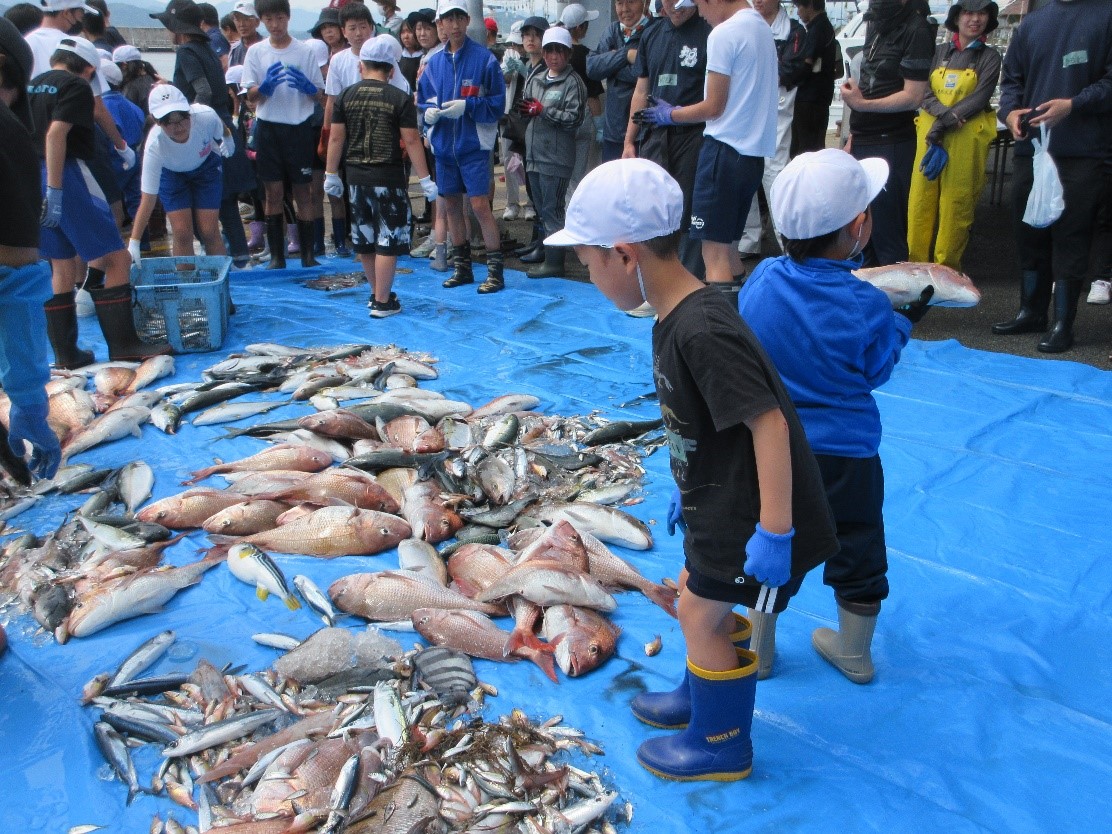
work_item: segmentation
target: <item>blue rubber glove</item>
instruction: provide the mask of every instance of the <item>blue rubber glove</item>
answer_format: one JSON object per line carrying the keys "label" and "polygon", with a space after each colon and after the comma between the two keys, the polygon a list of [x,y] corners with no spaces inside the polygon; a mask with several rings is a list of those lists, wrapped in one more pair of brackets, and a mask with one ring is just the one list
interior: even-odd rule
{"label": "blue rubber glove", "polygon": [[930,182],[938,178],[948,161],[948,154],[942,146],[932,144],[924,156],[920,164],[919,169]]}
{"label": "blue rubber glove", "polygon": [[61,452],[58,439],[47,423],[48,406],[44,404],[21,406],[13,403],[10,410],[9,421],[9,446],[16,455],[22,457],[25,452],[24,441],[31,442],[33,453],[28,468],[40,478],[52,479],[60,464]]}
{"label": "blue rubber glove", "polygon": [[306,75],[296,67],[291,66],[286,68],[285,75],[285,83],[299,92],[310,97],[316,96],[318,89]]}
{"label": "blue rubber glove", "polygon": [[641,112],[642,121],[656,126],[670,126],[675,124],[672,115],[673,111],[679,107],[668,103],[649,95],[649,102],[650,106]]}
{"label": "blue rubber glove", "polygon": [[683,518],[682,511],[682,496],[678,486],[674,490],[670,498],[667,514],[667,528],[670,536],[674,536],[677,526],[682,532],[686,532],[686,524]]}
{"label": "blue rubber glove", "polygon": [[60,224],[62,216],[63,192],[61,188],[46,187],[46,196],[43,204],[40,225],[47,228],[57,228]]}
{"label": "blue rubber glove", "polygon": [[271,97],[274,93],[278,86],[284,82],[286,77],[286,71],[281,62],[276,62],[269,67],[263,80],[258,86],[258,94],[265,97]]}
{"label": "blue rubber glove", "polygon": [[765,585],[771,587],[778,587],[786,583],[791,577],[791,540],[795,532],[793,528],[784,534],[774,534],[767,531],[758,523],[754,533],[748,542],[745,549],[747,558],[743,566],[744,571]]}

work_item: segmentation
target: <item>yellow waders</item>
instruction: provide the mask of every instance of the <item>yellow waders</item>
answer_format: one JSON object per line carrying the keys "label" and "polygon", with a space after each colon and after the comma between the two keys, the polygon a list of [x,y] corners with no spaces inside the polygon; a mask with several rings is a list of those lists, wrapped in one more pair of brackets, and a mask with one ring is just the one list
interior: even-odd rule
{"label": "yellow waders", "polygon": [[[908,232],[909,260],[913,262],[935,262],[960,270],[960,262],[967,244],[976,206],[983,188],[988,147],[997,134],[995,113],[988,111],[977,114],[959,128],[945,133],[942,144],[949,156],[949,162],[935,181],[928,181],[918,168],[928,147],[926,137],[936,119],[922,110],[917,118],[917,152],[913,169],[909,198]],[[940,67],[932,72],[930,79],[932,92],[944,106],[951,107],[975,90],[978,78],[974,69],[954,70]]]}

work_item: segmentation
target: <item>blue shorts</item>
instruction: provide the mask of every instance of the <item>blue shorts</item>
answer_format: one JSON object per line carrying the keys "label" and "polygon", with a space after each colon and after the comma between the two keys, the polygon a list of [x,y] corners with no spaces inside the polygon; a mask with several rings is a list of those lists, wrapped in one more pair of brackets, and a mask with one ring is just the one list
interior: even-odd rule
{"label": "blue shorts", "polygon": [[465,193],[470,197],[486,197],[490,191],[492,171],[492,151],[478,150],[462,155],[454,154],[448,158],[436,157],[436,181],[440,195],[455,195]]}
{"label": "blue shorts", "polygon": [[184,209],[202,209],[219,210],[223,195],[223,180],[222,157],[214,150],[199,167],[191,171],[179,172],[163,169],[157,193],[166,213]]}
{"label": "blue shorts", "polygon": [[760,157],[743,156],[730,146],[712,137],[705,137],[700,150],[695,176],[689,232],[689,238],[727,244],[741,240],[752,201],[761,184],[765,160]]}
{"label": "blue shorts", "polygon": [[348,192],[351,214],[350,218],[353,249],[358,254],[377,254],[385,256],[408,255],[410,246],[410,206],[407,187],[392,187],[349,185]]}
{"label": "blue shorts", "polygon": [[[88,263],[124,248],[120,235],[111,211],[98,184],[84,161],[70,159],[64,163],[61,225],[55,228],[41,227],[40,250],[43,257],[53,260],[65,260],[79,256]],[[44,161],[42,167],[43,194],[46,187],[46,170]]]}

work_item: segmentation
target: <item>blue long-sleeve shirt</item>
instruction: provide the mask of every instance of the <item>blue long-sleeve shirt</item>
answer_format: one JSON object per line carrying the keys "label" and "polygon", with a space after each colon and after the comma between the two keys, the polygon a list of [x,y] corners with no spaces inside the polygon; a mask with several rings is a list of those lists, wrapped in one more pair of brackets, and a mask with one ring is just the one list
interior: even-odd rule
{"label": "blue long-sleeve shirt", "polygon": [[[1054,157],[1093,157],[1107,159],[1112,156],[1112,4],[1106,0],[1076,0],[1066,3],[1056,1],[1027,15],[1012,38],[1003,64],[999,118],[1004,121],[1013,110],[1035,107],[1053,99],[1071,98],[1073,112],[1052,130],[1049,149]],[[1034,151],[1029,140],[1016,143],[1016,156],[1031,156]]]}
{"label": "blue long-sleeve shirt", "polygon": [[421,113],[431,107],[442,108],[447,102],[463,98],[460,87],[465,80],[479,87],[478,94],[466,98],[466,111],[459,119],[441,119],[428,131],[434,155],[445,158],[480,150],[492,151],[497,135],[497,123],[504,113],[505,101],[505,82],[500,65],[489,50],[468,38],[457,52],[451,53],[446,47],[432,56],[418,82],[417,105]]}
{"label": "blue long-sleeve shirt", "polygon": [[628,122],[631,99],[638,79],[637,68],[628,61],[628,49],[638,49],[641,38],[657,22],[653,18],[644,29],[636,32],[627,41],[623,35],[620,22],[614,21],[601,38],[594,52],[587,57],[587,74],[590,79],[607,82],[603,117],[604,121],[604,140],[614,143],[624,143]]}
{"label": "blue long-sleeve shirt", "polygon": [[785,256],[761,262],[738,294],[739,311],[771,358],[790,395],[814,453],[859,458],[877,455],[882,432],[879,411],[871,392],[888,380],[911,333],[911,321],[893,311],[890,301],[882,291],[855,277],[851,271],[860,265],[854,262],[811,258],[800,264]]}

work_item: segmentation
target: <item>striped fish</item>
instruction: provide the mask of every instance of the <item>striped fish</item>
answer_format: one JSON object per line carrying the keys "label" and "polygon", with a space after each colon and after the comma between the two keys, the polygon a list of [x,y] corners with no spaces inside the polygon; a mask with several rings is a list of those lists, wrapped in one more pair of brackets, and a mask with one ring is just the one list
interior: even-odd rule
{"label": "striped fish", "polygon": [[250,543],[241,542],[231,546],[228,552],[227,563],[232,574],[242,581],[256,587],[256,594],[260,600],[265,601],[271,593],[279,597],[290,610],[300,609],[300,604],[290,591],[284,574],[271,557],[261,549]]}
{"label": "striped fish", "polygon": [[445,707],[466,704],[470,699],[470,692],[478,685],[470,658],[463,653],[442,647],[431,647],[415,655],[413,659],[415,678],[434,692]]}

